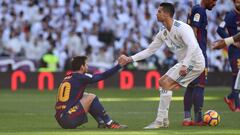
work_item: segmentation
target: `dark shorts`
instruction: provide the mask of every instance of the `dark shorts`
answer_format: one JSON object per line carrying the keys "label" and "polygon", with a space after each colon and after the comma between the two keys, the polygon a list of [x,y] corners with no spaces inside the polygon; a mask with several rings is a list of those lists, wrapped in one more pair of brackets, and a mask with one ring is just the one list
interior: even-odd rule
{"label": "dark shorts", "polygon": [[87,122],[88,121],[87,116],[81,103],[80,102],[78,103],[67,111],[66,112],[62,112],[59,116],[56,116],[56,119],[60,126],[65,129],[73,129]]}

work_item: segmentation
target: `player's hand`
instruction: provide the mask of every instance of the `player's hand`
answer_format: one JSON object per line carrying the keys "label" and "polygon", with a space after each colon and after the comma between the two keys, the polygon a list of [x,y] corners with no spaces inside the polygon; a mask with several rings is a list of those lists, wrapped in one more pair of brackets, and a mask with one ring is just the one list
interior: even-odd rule
{"label": "player's hand", "polygon": [[179,74],[181,76],[186,76],[188,71],[187,70],[187,66],[183,65],[182,66],[180,69]]}
{"label": "player's hand", "polygon": [[227,46],[224,40],[222,38],[221,40],[215,41],[213,44],[213,45],[212,49],[221,49]]}
{"label": "player's hand", "polygon": [[121,55],[118,59],[118,64],[122,66],[124,66],[129,63],[133,61],[131,57],[128,57],[124,55]]}

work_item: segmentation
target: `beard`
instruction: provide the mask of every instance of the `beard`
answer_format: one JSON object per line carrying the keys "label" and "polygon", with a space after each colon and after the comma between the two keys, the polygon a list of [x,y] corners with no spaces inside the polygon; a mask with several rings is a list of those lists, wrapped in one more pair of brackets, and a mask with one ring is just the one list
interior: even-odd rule
{"label": "beard", "polygon": [[239,4],[235,4],[235,6],[236,10],[240,12],[240,2]]}

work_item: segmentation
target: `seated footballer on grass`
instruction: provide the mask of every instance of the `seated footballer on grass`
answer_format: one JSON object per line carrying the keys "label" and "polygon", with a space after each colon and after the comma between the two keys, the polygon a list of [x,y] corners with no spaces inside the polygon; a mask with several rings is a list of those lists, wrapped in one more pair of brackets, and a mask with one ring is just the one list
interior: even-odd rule
{"label": "seated footballer on grass", "polygon": [[118,72],[124,64],[118,61],[118,64],[112,68],[100,74],[91,75],[86,73],[88,71],[87,58],[86,56],[77,56],[72,59],[71,63],[72,69],[72,73],[66,75],[58,89],[57,102],[55,106],[56,112],[55,117],[57,121],[62,128],[69,129],[73,129],[87,122],[88,121],[87,116],[88,111],[94,118],[98,123],[98,128],[109,128],[113,129],[124,128],[128,127],[125,125],[121,125],[111,119],[100,102],[97,96],[91,93],[86,93],[85,90],[88,84],[94,83],[104,79]]}

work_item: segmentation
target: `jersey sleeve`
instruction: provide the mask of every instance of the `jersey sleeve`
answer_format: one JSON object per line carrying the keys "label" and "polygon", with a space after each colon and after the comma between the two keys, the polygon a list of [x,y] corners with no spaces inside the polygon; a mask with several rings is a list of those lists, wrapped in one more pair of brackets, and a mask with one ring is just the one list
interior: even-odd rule
{"label": "jersey sleeve", "polygon": [[187,66],[188,67],[192,58],[192,55],[194,55],[194,52],[197,48],[199,46],[196,38],[192,29],[189,25],[185,25],[187,26],[181,26],[179,33],[182,38],[182,39],[184,43],[187,47],[185,48],[187,49],[186,54],[183,60],[183,65]]}
{"label": "jersey sleeve", "polygon": [[101,80],[103,80],[116,73],[121,69],[121,66],[119,65],[117,65],[112,68],[102,73],[92,75],[88,74],[85,74],[84,79],[85,83],[93,83],[97,82]]}
{"label": "jersey sleeve", "polygon": [[163,42],[163,31],[165,30],[160,30],[157,35],[156,35],[154,39],[148,47],[144,50],[132,56],[131,56],[133,60],[133,61],[137,61],[142,60],[152,55],[159,49]]}
{"label": "jersey sleeve", "polygon": [[191,26],[199,28],[201,28],[201,26],[203,23],[206,16],[205,15],[203,10],[199,8],[194,8],[196,9],[192,9],[191,18],[190,16]]}
{"label": "jersey sleeve", "polygon": [[226,31],[226,29],[228,26],[226,25],[228,25],[231,18],[229,18],[229,14],[227,14],[224,19],[225,20],[221,22],[217,29],[217,33],[223,38],[225,38],[229,36]]}

